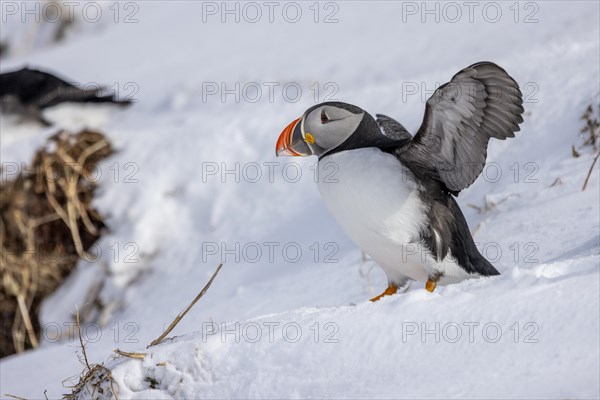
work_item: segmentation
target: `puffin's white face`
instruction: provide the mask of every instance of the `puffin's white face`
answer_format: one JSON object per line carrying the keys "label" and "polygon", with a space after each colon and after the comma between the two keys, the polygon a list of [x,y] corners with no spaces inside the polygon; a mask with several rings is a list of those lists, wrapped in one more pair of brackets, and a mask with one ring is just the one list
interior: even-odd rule
{"label": "puffin's white face", "polygon": [[337,147],[343,143],[356,131],[364,116],[364,112],[354,113],[342,108],[328,104],[322,104],[306,112],[301,118],[294,121],[285,128],[279,138],[276,151],[278,155],[303,156],[315,155],[319,156]]}

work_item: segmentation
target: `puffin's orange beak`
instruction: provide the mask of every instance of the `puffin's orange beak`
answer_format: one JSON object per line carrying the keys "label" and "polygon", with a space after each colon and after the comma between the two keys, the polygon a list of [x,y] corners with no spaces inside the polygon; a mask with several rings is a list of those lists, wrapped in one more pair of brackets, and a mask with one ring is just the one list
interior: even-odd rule
{"label": "puffin's orange beak", "polygon": [[285,127],[278,139],[276,146],[276,156],[306,156],[310,155],[308,147],[301,136],[299,123],[302,118],[298,118]]}

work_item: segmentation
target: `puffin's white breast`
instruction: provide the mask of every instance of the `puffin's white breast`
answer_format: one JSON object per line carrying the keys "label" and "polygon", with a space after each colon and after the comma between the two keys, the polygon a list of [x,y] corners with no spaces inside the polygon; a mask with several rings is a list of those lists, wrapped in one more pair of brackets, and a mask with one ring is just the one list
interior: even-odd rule
{"label": "puffin's white breast", "polygon": [[318,188],[328,208],[349,237],[382,267],[391,281],[399,282],[404,277],[424,281],[433,269],[428,268],[423,248],[417,248],[421,230],[426,226],[426,206],[418,195],[417,185],[411,172],[395,157],[376,148],[364,148],[335,153],[319,161],[319,172]]}
{"label": "puffin's white breast", "polygon": [[442,277],[438,283],[443,284],[459,282],[465,279],[475,277],[459,266],[450,251],[444,260],[438,262],[420,240],[421,235],[428,223],[426,213],[428,206],[421,199],[413,174],[394,156],[375,148],[364,148],[335,153],[319,161],[319,173],[318,188],[328,208],[349,237],[384,270],[390,282],[401,283],[407,278],[425,282],[431,274],[441,273]]}

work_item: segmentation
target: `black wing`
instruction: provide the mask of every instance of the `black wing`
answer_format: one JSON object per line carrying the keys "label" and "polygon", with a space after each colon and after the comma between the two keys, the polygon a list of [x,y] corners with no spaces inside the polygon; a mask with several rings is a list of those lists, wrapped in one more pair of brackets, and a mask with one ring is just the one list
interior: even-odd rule
{"label": "black wing", "polygon": [[448,191],[455,195],[472,184],[483,170],[486,160],[488,143],[490,138],[503,140],[514,135],[523,119],[522,95],[516,82],[499,66],[490,62],[480,62],[467,67],[458,73],[447,83],[439,87],[428,100],[422,125],[412,140],[398,150],[397,155],[415,174],[442,182]]}

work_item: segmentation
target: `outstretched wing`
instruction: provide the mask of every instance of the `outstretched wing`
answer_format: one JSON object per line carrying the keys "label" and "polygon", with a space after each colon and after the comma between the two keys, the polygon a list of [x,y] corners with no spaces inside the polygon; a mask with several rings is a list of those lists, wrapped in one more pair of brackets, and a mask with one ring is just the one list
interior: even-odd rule
{"label": "outstretched wing", "polygon": [[416,173],[442,182],[450,192],[456,195],[463,189],[471,185],[483,170],[486,160],[488,143],[490,138],[503,140],[514,135],[523,119],[522,95],[516,82],[499,66],[490,62],[480,62],[467,67],[458,73],[447,83],[439,87],[428,100],[422,125],[414,138],[396,151],[399,158]]}

